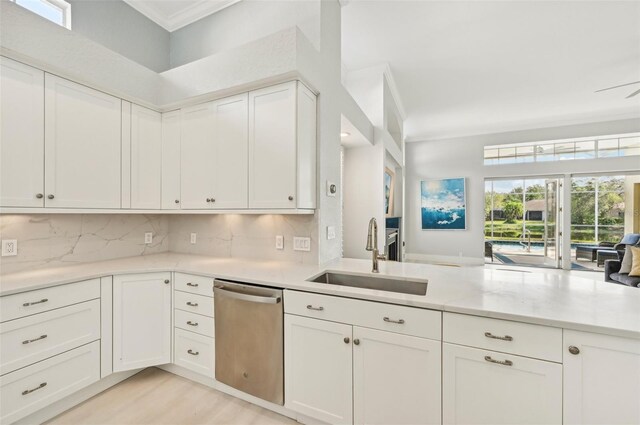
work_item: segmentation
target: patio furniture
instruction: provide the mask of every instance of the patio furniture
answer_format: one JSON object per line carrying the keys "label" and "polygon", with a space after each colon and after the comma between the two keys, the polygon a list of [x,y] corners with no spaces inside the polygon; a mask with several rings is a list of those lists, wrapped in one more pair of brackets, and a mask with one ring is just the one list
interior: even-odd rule
{"label": "patio furniture", "polygon": [[633,277],[623,273],[619,273],[621,266],[622,261],[618,260],[606,260],[604,269],[605,275],[605,281],[624,285],[634,287],[640,288],[640,277]]}
{"label": "patio furniture", "polygon": [[619,260],[619,255],[617,250],[607,250],[599,249],[596,254],[597,258],[597,267],[604,266],[606,260]]}
{"label": "patio furniture", "polygon": [[613,248],[615,244],[610,242],[601,242],[596,245],[578,245],[576,248],[576,261],[582,259],[592,261],[590,262],[596,261],[597,257],[597,251],[606,248]]}
{"label": "patio furniture", "polygon": [[486,257],[490,257],[492,262],[494,261],[493,246],[493,245],[491,242],[487,241],[485,241],[484,250],[484,256]]}

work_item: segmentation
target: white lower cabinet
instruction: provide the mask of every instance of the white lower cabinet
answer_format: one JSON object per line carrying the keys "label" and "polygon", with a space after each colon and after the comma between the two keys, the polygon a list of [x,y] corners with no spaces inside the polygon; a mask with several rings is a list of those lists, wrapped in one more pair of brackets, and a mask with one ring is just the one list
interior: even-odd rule
{"label": "white lower cabinet", "polygon": [[564,330],[564,424],[640,424],[640,340],[623,338],[598,334]]}
{"label": "white lower cabinet", "polygon": [[285,326],[285,407],[313,418],[333,424],[352,424],[352,325],[343,324],[286,314],[284,322]]}
{"label": "white lower cabinet", "polygon": [[171,314],[171,274],[167,273],[151,273],[115,276],[113,280],[113,371],[116,372],[171,363],[171,329],[172,325]]}
{"label": "white lower cabinet", "polygon": [[451,344],[443,343],[443,375],[442,388],[444,424],[562,424],[562,364]]}
{"label": "white lower cabinet", "polygon": [[0,423],[5,424],[11,423],[49,405],[100,379],[100,341],[90,343],[0,377]]}
{"label": "white lower cabinet", "polygon": [[213,379],[215,376],[215,339],[182,329],[176,328],[175,331],[174,356],[174,363],[195,372]]}
{"label": "white lower cabinet", "polygon": [[353,327],[353,400],[355,424],[439,424],[441,420],[441,342],[433,340],[358,327]]}

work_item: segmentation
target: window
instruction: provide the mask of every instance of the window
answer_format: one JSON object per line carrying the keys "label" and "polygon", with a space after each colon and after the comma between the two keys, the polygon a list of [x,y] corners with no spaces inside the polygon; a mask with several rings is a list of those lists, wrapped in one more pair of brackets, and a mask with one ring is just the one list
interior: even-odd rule
{"label": "window", "polygon": [[68,29],[71,29],[71,5],[63,0],[9,0],[35,13],[48,20]]}
{"label": "window", "polygon": [[557,161],[602,158],[634,156],[640,156],[640,133],[586,138],[570,140],[562,140],[542,142],[498,145],[484,147],[484,165],[508,164],[532,162]]}

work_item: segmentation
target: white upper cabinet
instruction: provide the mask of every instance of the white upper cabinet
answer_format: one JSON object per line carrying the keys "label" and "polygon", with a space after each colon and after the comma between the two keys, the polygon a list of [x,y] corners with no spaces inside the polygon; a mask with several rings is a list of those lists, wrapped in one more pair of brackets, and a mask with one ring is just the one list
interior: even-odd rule
{"label": "white upper cabinet", "polygon": [[170,273],[152,273],[114,276],[113,281],[113,371],[117,372],[164,364],[171,362],[171,294]]}
{"label": "white upper cabinet", "polygon": [[213,124],[212,113],[212,103],[206,103],[187,108],[181,109],[181,209],[207,209],[211,207],[212,190],[211,171],[213,164],[214,146],[212,142]]}
{"label": "white upper cabinet", "polygon": [[1,120],[0,143],[0,207],[44,207],[44,72],[17,62],[4,58],[0,58],[0,112]]}
{"label": "white upper cabinet", "polygon": [[564,424],[640,424],[640,340],[574,331],[564,330]]}
{"label": "white upper cabinet", "polygon": [[297,96],[299,92],[308,93],[307,89],[297,81],[249,92],[249,207],[257,209],[315,208],[315,156],[316,144],[315,130],[316,104],[314,95]]}
{"label": "white upper cabinet", "polygon": [[213,150],[213,155],[210,166],[212,175],[212,200],[211,204],[212,208],[229,209],[243,209],[248,207],[248,94],[241,95],[223,99],[212,103],[213,121],[213,132],[212,136]]}
{"label": "white upper cabinet", "polygon": [[162,161],[162,127],[161,114],[133,103],[131,113],[131,209],[161,209],[161,191],[162,175],[161,171]]}
{"label": "white upper cabinet", "polygon": [[72,208],[121,208],[121,100],[109,95],[46,73],[45,78],[45,178],[46,182],[45,205],[49,207]]}
{"label": "white upper cabinet", "polygon": [[162,194],[162,209],[180,209],[181,200],[180,189],[180,168],[181,148],[180,150],[181,136],[180,111],[174,111],[162,114],[162,182],[161,186]]}

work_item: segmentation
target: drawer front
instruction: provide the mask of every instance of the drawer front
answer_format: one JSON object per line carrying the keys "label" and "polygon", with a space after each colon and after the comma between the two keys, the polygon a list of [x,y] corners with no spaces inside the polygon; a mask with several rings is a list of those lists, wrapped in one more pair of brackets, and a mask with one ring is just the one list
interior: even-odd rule
{"label": "drawer front", "polygon": [[212,298],[181,291],[174,291],[174,307],[177,309],[194,313],[211,317],[214,317],[214,302]]}
{"label": "drawer front", "polygon": [[174,289],[182,291],[205,296],[209,297],[213,297],[213,284],[214,278],[180,273],[175,273],[175,280]]}
{"label": "drawer front", "polygon": [[99,339],[100,335],[100,300],[92,300],[86,302],[0,324],[0,374],[4,374]]}
{"label": "drawer front", "polygon": [[175,327],[201,334],[201,335],[213,338],[215,335],[214,319],[210,317],[179,310],[175,310]]}
{"label": "drawer front", "polygon": [[30,315],[47,311],[100,297],[100,279],[93,279],[85,281],[51,287],[0,297],[0,322],[11,320]]}
{"label": "drawer front", "polygon": [[59,400],[99,380],[100,376],[100,345],[99,340],[32,365],[0,377],[0,403],[3,407],[0,419],[0,423],[11,423]]}
{"label": "drawer front", "polygon": [[392,332],[437,340],[441,340],[441,313],[437,311],[389,304],[308,293],[286,290],[284,308],[286,313],[344,323]]}
{"label": "drawer front", "polygon": [[214,339],[191,332],[185,331],[181,329],[175,329],[175,337],[174,354],[175,364],[184,367],[202,375],[215,379],[215,350]]}
{"label": "drawer front", "polygon": [[547,360],[562,363],[562,329],[550,327],[482,317],[451,313],[443,313],[443,340],[446,342],[475,347]]}

